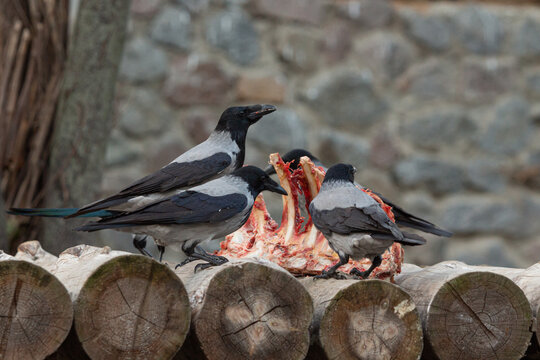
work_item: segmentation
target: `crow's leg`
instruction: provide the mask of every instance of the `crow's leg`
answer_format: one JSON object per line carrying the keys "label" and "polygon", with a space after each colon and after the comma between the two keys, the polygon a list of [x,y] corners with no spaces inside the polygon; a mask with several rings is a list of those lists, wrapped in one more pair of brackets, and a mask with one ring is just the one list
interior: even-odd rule
{"label": "crow's leg", "polygon": [[382,261],[382,257],[378,254],[372,261],[371,265],[367,270],[363,272],[356,268],[353,268],[350,272],[351,275],[354,275],[366,280],[374,269],[381,265]]}
{"label": "crow's leg", "polygon": [[161,264],[163,256],[164,255],[165,247],[161,245],[157,245],[157,248],[159,252],[159,261]]}
{"label": "crow's leg", "polygon": [[[339,259],[339,261],[327,271],[323,271],[320,275],[316,275],[315,278],[327,278],[332,277],[337,275],[336,272],[339,267],[348,263],[349,261],[349,256],[344,254],[338,253]],[[340,275],[338,278],[342,278]]]}
{"label": "crow's leg", "polygon": [[153,258],[153,256],[146,250],[147,238],[149,236],[145,235],[137,234],[133,234],[132,237],[133,244],[136,249],[143,255]]}
{"label": "crow's leg", "polygon": [[195,271],[201,270],[213,266],[218,266],[228,262],[228,259],[222,256],[210,254],[204,251],[200,246],[196,245],[189,248],[184,249],[184,251],[188,257],[182,263],[178,264],[175,268],[180,267],[188,263],[197,260],[201,260],[209,262],[205,264],[199,264],[195,267]]}

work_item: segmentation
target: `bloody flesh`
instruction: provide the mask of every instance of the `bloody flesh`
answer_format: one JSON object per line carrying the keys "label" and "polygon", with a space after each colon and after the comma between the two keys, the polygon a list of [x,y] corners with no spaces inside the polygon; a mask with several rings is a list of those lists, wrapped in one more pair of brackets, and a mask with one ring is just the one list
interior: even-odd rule
{"label": "bloody flesh", "polygon": [[[262,194],[257,197],[251,214],[245,225],[234,233],[227,236],[221,244],[221,249],[217,255],[236,258],[255,257],[264,258],[276,263],[296,275],[317,275],[339,261],[338,256],[329,246],[323,234],[316,229],[309,216],[307,220],[301,216],[299,197],[304,197],[306,208],[318,192],[325,174],[322,168],[317,167],[306,157],[301,158],[298,168],[293,172],[289,172],[289,164],[285,164],[278,154],[270,154],[270,163],[274,166],[282,187],[287,191],[288,196],[283,196],[283,211],[281,227],[272,219],[267,210]],[[403,259],[403,249],[398,243],[394,243],[382,256],[383,260],[381,265],[372,272],[370,278],[385,279],[392,279],[394,275],[400,272]],[[354,266],[363,272],[372,264],[367,258],[359,261],[350,260],[348,264],[341,266],[339,270],[348,274]],[[379,203],[393,222],[394,217],[390,206],[383,203],[381,199],[370,191],[362,189]]]}

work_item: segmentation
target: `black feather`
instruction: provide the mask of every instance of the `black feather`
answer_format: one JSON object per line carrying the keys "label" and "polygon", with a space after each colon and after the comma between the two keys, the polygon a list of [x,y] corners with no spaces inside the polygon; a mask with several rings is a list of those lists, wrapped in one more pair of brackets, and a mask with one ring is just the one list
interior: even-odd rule
{"label": "black feather", "polygon": [[136,211],[90,223],[76,229],[80,231],[94,231],[104,229],[150,225],[160,225],[216,223],[226,220],[242,212],[245,208],[247,204],[247,196],[237,193],[216,197],[193,191],[186,191],[164,200],[154,203]]}
{"label": "black feather", "polygon": [[102,209],[122,203],[131,198],[138,196],[159,192],[165,192],[176,189],[198,184],[210,179],[225,170],[232,162],[231,157],[226,153],[220,152],[202,160],[182,163],[178,163],[174,162],[151,174],[137,181],[117,194],[83,207],[76,213],[68,217],[75,217],[90,212]]}

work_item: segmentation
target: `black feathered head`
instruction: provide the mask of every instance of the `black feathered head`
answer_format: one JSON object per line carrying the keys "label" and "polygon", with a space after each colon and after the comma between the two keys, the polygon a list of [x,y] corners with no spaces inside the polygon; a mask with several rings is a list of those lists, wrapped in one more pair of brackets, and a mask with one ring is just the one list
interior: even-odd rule
{"label": "black feathered head", "polygon": [[[321,166],[319,159],[315,157],[312,153],[304,149],[293,149],[285,154],[282,158],[283,162],[290,163],[289,170],[293,171],[297,169],[300,164],[301,157],[307,156],[317,166]],[[265,172],[270,175],[275,174],[274,166],[270,165],[265,168]]]}
{"label": "black feathered head", "polygon": [[349,164],[345,164],[339,163],[329,168],[325,176],[323,183],[335,181],[342,181],[354,183],[354,175],[356,171],[355,167]]}
{"label": "black feathered head", "polygon": [[223,112],[215,129],[217,131],[244,131],[248,129],[250,125],[254,124],[264,116],[275,111],[276,107],[272,105],[264,105],[258,104],[249,106],[229,107]]}
{"label": "black feathered head", "polygon": [[262,191],[266,190],[284,195],[287,195],[287,193],[278,183],[273,180],[261,169],[255,166],[249,166],[249,165],[238,169],[234,171],[231,175],[239,177],[247,183],[250,190],[254,197],[255,197]]}

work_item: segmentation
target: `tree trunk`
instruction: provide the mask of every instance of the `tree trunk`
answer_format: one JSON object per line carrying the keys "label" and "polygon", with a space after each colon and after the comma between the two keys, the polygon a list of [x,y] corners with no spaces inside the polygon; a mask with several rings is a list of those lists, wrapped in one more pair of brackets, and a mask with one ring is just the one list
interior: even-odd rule
{"label": "tree trunk", "polygon": [[62,343],[68,334],[73,320],[73,308],[67,290],[58,279],[46,270],[34,264],[14,258],[0,251],[0,305],[0,359],[41,359],[55,351]]}
{"label": "tree trunk", "polygon": [[364,280],[366,281],[304,278],[300,280],[312,297],[316,308],[311,328],[313,344],[307,359],[404,359],[420,359],[423,347],[421,321],[411,297],[397,286],[385,281],[377,280]]}
{"label": "tree trunk", "polygon": [[[108,359],[150,359],[171,358],[182,345],[189,330],[190,316],[190,306],[186,291],[180,280],[168,267],[149,258],[118,251],[111,251],[109,247],[99,248],[85,245],[81,245],[65,250],[56,262],[52,263],[52,271],[66,287],[74,303],[74,329],[60,350],[57,358],[80,358],[82,353],[80,345],[91,358]],[[51,255],[33,245],[25,247],[31,250],[29,255],[42,265],[49,267]]]}
{"label": "tree trunk", "polygon": [[192,306],[192,327],[189,339],[177,355],[177,359],[216,359],[220,360],[235,359],[284,359],[305,359],[309,345],[309,327],[313,313],[313,305],[309,294],[293,276],[278,266],[267,261],[251,259],[235,260],[220,266],[193,273],[195,265],[201,262],[194,262],[179,268],[176,272],[186,285]]}
{"label": "tree trunk", "polygon": [[519,359],[524,355],[532,335],[530,331],[532,315],[530,305],[523,291],[507,277],[492,272],[478,271],[478,269],[486,270],[486,267],[471,267],[459,262],[444,262],[424,269],[411,265],[404,266],[401,274],[395,278],[396,282],[411,295],[417,307],[423,322],[425,345],[425,358],[431,358],[435,356],[440,359]]}
{"label": "tree trunk", "polygon": [[[130,0],[81,0],[77,20],[70,44],[62,89],[55,122],[49,166],[48,196],[46,201],[47,207],[78,207],[95,200],[99,192],[105,151],[112,125],[113,107],[116,79],[126,31],[126,24],[129,11]],[[66,222],[62,219],[49,219],[45,224],[43,243],[45,247],[56,253],[66,246],[71,246],[91,239],[86,235],[74,236],[72,229],[78,224],[78,220]]]}
{"label": "tree trunk", "polygon": [[[3,197],[1,191],[0,192],[0,250],[2,250],[6,252],[9,252],[10,245],[7,232],[7,226],[5,213],[6,209],[4,203]],[[1,173],[0,175],[0,182],[1,180]]]}

